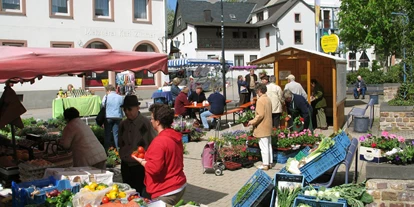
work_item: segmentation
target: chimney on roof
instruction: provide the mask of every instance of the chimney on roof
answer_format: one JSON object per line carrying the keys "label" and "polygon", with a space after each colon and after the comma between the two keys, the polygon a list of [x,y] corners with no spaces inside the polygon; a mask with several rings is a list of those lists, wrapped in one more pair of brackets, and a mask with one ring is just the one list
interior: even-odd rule
{"label": "chimney on roof", "polygon": [[212,10],[204,10],[204,18],[205,22],[212,22],[211,11]]}

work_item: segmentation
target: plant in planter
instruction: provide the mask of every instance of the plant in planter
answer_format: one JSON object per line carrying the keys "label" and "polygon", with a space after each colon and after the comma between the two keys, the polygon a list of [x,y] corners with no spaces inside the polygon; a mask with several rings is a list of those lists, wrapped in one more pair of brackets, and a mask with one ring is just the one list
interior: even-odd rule
{"label": "plant in planter", "polygon": [[201,128],[194,128],[196,127],[192,128],[191,132],[190,133],[191,141],[199,141],[202,139],[200,138],[206,135],[206,131],[205,133]]}
{"label": "plant in planter", "polygon": [[219,147],[223,146],[225,144],[225,140],[217,137],[211,137],[207,139],[209,140],[207,141],[211,142],[215,142],[215,144]]}
{"label": "plant in planter", "polygon": [[112,167],[121,163],[121,159],[120,158],[119,153],[116,148],[112,147],[108,149],[108,153],[107,162],[106,161],[107,166]]}
{"label": "plant in planter", "polygon": [[260,138],[257,138],[253,136],[248,136],[247,141],[249,147],[259,147],[258,144],[260,140]]}
{"label": "plant in planter", "polygon": [[233,146],[238,145],[245,144],[247,140],[248,135],[248,131],[242,130],[237,130],[235,131],[225,132],[221,135],[224,142]]}
{"label": "plant in planter", "polygon": [[304,124],[304,118],[300,116],[299,116],[295,118],[293,122],[293,124],[297,126],[298,128]]}
{"label": "plant in planter", "polygon": [[255,108],[256,107],[252,106],[251,105],[250,110],[246,110],[245,112],[241,111],[240,113],[240,117],[239,118],[236,122],[237,124],[242,123],[245,125],[243,126],[247,126],[248,121],[252,120],[255,116]]}
{"label": "plant in planter", "polygon": [[398,136],[394,134],[390,134],[386,131],[381,132],[381,137],[377,137],[372,135],[373,134],[368,134],[364,136],[359,137],[359,140],[361,144],[361,146],[365,147],[376,148],[385,151],[389,151],[395,148],[399,148],[402,143],[405,143],[405,138],[401,136]]}

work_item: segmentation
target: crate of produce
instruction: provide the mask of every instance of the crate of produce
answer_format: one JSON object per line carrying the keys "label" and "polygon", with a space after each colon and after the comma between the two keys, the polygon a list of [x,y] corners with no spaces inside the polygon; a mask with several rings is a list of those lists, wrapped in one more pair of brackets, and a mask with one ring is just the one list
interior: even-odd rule
{"label": "crate of produce", "polygon": [[[327,192],[330,192],[330,194],[338,193],[338,194],[334,196],[330,195],[328,196],[330,201],[336,198],[338,203],[343,203],[347,204],[347,200],[340,197],[340,196],[339,192],[336,192],[328,188],[316,186],[307,186],[303,188],[302,192],[298,197],[315,200],[326,200],[325,196],[327,195]],[[320,190],[323,191],[322,195],[320,194]]]}
{"label": "crate of produce", "polygon": [[273,189],[273,185],[272,180],[266,173],[259,169],[254,174],[237,193],[232,199],[232,207],[254,207],[258,205],[269,192]]}
{"label": "crate of produce", "polygon": [[[316,158],[300,168],[301,173],[305,178],[306,182],[310,182],[314,180],[333,167],[340,163],[346,158],[347,150],[350,144],[350,140],[348,136],[343,132],[342,132],[332,139],[335,141],[335,144]],[[283,169],[279,172],[288,173],[286,169]]]}
{"label": "crate of produce", "polygon": [[342,202],[335,202],[320,200],[318,201],[314,199],[311,199],[303,197],[297,197],[294,202],[293,207],[299,207],[304,206],[306,207],[306,205],[313,207],[347,207],[347,204]]}
{"label": "crate of produce", "polygon": [[[308,146],[304,148],[295,155],[297,156],[294,156],[297,161],[298,159],[298,161],[307,156],[310,152],[311,148]],[[289,173],[284,166],[279,172],[280,173],[282,173],[289,174]]]}
{"label": "crate of produce", "polygon": [[272,191],[271,204],[270,206],[275,206],[275,201],[277,193],[276,189],[279,189],[285,187],[292,187],[296,188],[299,187],[303,188],[305,181],[304,177],[301,175],[297,175],[282,173],[276,173],[273,180],[273,183],[275,187]]}
{"label": "crate of produce", "polygon": [[55,167],[56,166],[52,163],[48,161],[41,159],[35,159],[37,160],[26,161],[28,162],[21,163],[18,165],[19,169],[20,179],[22,182],[26,182],[36,180],[43,178],[46,169]]}
{"label": "crate of produce", "polygon": [[19,183],[12,182],[12,198],[14,207],[22,207],[26,205],[33,204],[41,204],[45,202],[46,198],[46,193],[49,193],[55,190],[59,191],[66,190],[71,190],[72,193],[77,193],[80,189],[80,185],[71,186],[70,181],[68,180],[57,180],[50,176],[48,179],[35,180],[35,181]]}

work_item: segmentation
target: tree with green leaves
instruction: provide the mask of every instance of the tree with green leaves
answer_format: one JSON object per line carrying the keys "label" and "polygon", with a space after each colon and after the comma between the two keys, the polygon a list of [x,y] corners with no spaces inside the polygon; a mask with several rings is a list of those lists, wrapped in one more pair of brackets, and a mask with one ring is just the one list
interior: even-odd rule
{"label": "tree with green leaves", "polygon": [[171,34],[172,33],[174,20],[175,12],[174,10],[168,7],[167,8],[167,22],[168,34]]}
{"label": "tree with green leaves", "polygon": [[349,49],[353,51],[363,51],[369,47],[374,46],[377,59],[386,72],[388,68],[388,59],[397,52],[401,48],[402,38],[401,34],[403,29],[400,23],[397,22],[395,16],[391,14],[394,11],[401,11],[403,7],[403,0],[395,0],[391,1],[383,0],[342,0],[340,11],[338,14],[340,31],[339,36],[346,46]]}

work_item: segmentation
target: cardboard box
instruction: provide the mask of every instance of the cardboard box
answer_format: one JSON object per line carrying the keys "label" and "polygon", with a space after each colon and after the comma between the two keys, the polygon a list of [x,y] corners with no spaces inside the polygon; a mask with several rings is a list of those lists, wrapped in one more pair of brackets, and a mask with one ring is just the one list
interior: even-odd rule
{"label": "cardboard box", "polygon": [[383,153],[381,149],[366,147],[361,146],[359,149],[360,155],[360,160],[366,161],[369,162],[375,162],[377,163],[386,162],[386,158],[383,155]]}
{"label": "cardboard box", "polygon": [[66,179],[70,180],[72,186],[76,183],[85,183],[83,182],[91,183],[89,182],[103,183],[108,185],[113,183],[113,173],[109,171],[102,171],[102,170],[91,167],[74,167],[70,168],[47,168],[44,175],[45,178],[51,176],[58,180]]}

